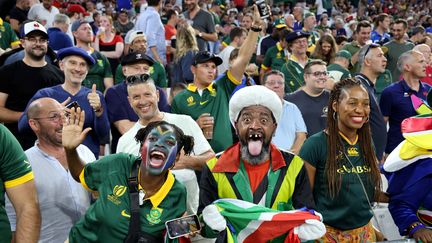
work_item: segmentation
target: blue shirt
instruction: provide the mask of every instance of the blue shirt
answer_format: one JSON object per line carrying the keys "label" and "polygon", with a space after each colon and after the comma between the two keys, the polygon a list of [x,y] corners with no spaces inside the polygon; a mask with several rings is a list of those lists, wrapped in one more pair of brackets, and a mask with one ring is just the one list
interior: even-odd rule
{"label": "blue shirt", "polygon": [[301,113],[297,106],[290,102],[283,100],[283,108],[281,118],[276,130],[275,135],[272,140],[272,143],[276,145],[279,149],[290,150],[295,140],[296,134],[298,132],[302,132],[307,133],[307,129]]}
{"label": "blue shirt", "polygon": [[19,120],[18,127],[19,131],[25,131],[29,129],[27,114],[28,105],[35,100],[44,97],[49,97],[54,99],[61,103],[69,97],[71,98],[70,102],[77,101],[81,109],[85,111],[85,116],[84,129],[91,126],[92,130],[87,135],[83,143],[85,145],[93,152],[97,159],[99,155],[99,145],[109,143],[109,139],[110,129],[105,100],[101,92],[97,91],[104,111],[100,117],[97,117],[89,103],[87,96],[92,90],[86,87],[82,86],[77,94],[73,95],[63,89],[62,85],[58,85],[51,87],[42,89],[37,92],[28,103],[27,107],[23,114]]}
{"label": "blue shirt", "polygon": [[[111,124],[112,139],[111,144],[111,152],[115,154],[118,142],[118,141],[122,134],[118,130],[114,125],[114,122],[121,120],[129,120],[134,122],[138,121],[138,117],[135,112],[132,108],[128,100],[127,85],[124,81],[118,84],[113,86],[107,90],[105,97],[106,103],[108,110],[108,117]],[[158,107],[160,111],[166,112],[170,112],[170,107],[167,100],[165,92],[160,88],[156,87],[159,92],[159,98]]]}
{"label": "blue shirt", "polygon": [[159,14],[154,7],[149,6],[144,12],[140,14],[135,25],[135,30],[140,30],[144,32],[146,36],[148,44],[147,51],[146,53],[150,56],[155,59],[154,54],[150,51],[150,47],[156,47],[159,57],[163,62],[164,66],[167,62],[166,57],[166,49],[165,34],[165,30]]}
{"label": "blue shirt", "polygon": [[390,41],[391,37],[388,33],[384,33],[383,35],[380,34],[375,30],[371,32],[371,39],[373,43],[378,43],[382,45],[389,41]]}
{"label": "blue shirt", "polygon": [[410,96],[412,93],[421,99],[426,100],[427,95],[431,87],[427,84],[420,82],[419,92],[412,90],[407,84],[405,80],[401,80],[400,82],[394,83],[383,90],[380,101],[380,106],[383,116],[389,117],[389,127],[385,152],[389,154],[393,149],[397,147],[404,139],[401,132],[401,122],[406,118],[411,117],[417,115],[412,103]]}
{"label": "blue shirt", "polygon": [[58,28],[54,27],[47,29],[49,39],[49,43],[48,44],[53,50],[57,51],[64,48],[68,47],[72,47],[73,45],[71,38],[65,33],[63,32]]}

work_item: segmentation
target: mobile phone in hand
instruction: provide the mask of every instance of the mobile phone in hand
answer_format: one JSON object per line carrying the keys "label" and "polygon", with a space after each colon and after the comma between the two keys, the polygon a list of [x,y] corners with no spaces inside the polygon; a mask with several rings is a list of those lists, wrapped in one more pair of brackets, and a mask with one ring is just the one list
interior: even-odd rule
{"label": "mobile phone in hand", "polygon": [[265,0],[258,0],[254,3],[257,5],[261,18],[262,19],[268,19],[270,17],[270,13],[269,8]]}
{"label": "mobile phone in hand", "polygon": [[199,221],[198,216],[194,214],[195,215],[191,215],[171,220],[167,221],[165,223],[169,239],[174,239],[183,236],[198,232],[201,230],[201,225]]}

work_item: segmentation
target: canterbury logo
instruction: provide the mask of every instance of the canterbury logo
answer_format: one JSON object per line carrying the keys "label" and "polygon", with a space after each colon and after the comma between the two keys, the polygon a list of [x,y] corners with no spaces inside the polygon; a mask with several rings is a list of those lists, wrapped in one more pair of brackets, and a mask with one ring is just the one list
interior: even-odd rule
{"label": "canterbury logo", "polygon": [[125,187],[127,186],[120,185],[116,185],[113,190],[113,195],[117,196],[115,197],[120,197],[125,193],[127,188]]}
{"label": "canterbury logo", "polygon": [[349,148],[347,150],[348,155],[351,156],[358,156],[359,154],[357,148],[353,147]]}

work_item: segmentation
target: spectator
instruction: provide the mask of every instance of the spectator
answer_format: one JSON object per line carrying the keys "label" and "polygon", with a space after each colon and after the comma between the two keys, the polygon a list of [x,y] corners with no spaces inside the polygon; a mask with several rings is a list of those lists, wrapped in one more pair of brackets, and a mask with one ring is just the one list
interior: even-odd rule
{"label": "spectator", "polygon": [[20,41],[17,36],[13,29],[11,27],[9,23],[5,22],[0,17],[0,56],[9,51],[13,49],[19,48],[20,42]]}
{"label": "spectator", "polygon": [[342,18],[336,18],[334,22],[335,22],[335,26],[334,26],[336,30],[336,37],[339,36],[345,36],[350,37],[352,36],[348,36],[346,31],[344,27],[345,22],[344,22]]}
{"label": "spectator", "polygon": [[27,18],[28,12],[30,8],[30,0],[17,0],[15,6],[11,9],[9,13],[9,17],[10,25],[17,35],[19,35],[19,31],[22,24]]}
{"label": "spectator", "polygon": [[425,101],[427,94],[432,87],[419,81],[426,76],[426,62],[423,54],[417,51],[411,50],[402,54],[399,58],[397,66],[402,75],[403,79],[385,88],[381,96],[380,106],[385,122],[389,122],[389,127],[385,152],[387,154],[391,153],[403,139],[400,128],[402,121],[406,118],[417,115],[411,99],[419,98]]}
{"label": "spectator", "polygon": [[348,69],[351,64],[351,60],[352,56],[349,52],[345,50],[342,50],[337,53],[336,54],[335,60],[332,64],[328,65],[327,69],[329,73],[329,77],[335,82],[338,82],[344,79],[352,77]]}
{"label": "spectator", "polygon": [[384,45],[385,48],[387,48],[386,56],[388,61],[386,68],[391,71],[393,79],[392,81],[399,81],[401,74],[397,67],[397,62],[400,56],[403,53],[410,50],[414,47],[414,44],[405,40],[404,36],[405,36],[407,29],[407,22],[402,19],[397,19],[393,25],[392,28],[393,39],[389,42]]}
{"label": "spectator", "polygon": [[[65,76],[65,81],[63,84],[39,90],[32,98],[28,104],[31,104],[32,101],[43,97],[49,97],[61,102],[74,102],[87,114],[85,121],[84,126],[92,129],[89,134],[83,142],[93,153],[97,159],[99,156],[99,145],[105,144],[109,137],[109,124],[105,102],[101,92],[96,91],[96,85],[93,85],[92,89],[82,86],[82,82],[86,76],[91,65],[95,65],[95,61],[92,56],[83,50],[77,47],[69,47],[58,52],[58,56],[61,61],[60,66]],[[22,131],[29,129],[28,118],[25,112],[21,117],[19,123],[19,129]]]}
{"label": "spectator", "polygon": [[226,72],[229,68],[229,58],[232,51],[236,48],[240,48],[247,36],[247,30],[244,28],[240,27],[236,27],[231,30],[229,37],[230,36],[231,43],[221,51],[218,55],[223,61],[222,64],[217,67],[218,71],[218,74],[222,74]]}
{"label": "spectator", "polygon": [[279,19],[278,19],[273,22],[273,26],[272,33],[269,35],[263,37],[259,39],[258,47],[256,52],[257,58],[257,62],[258,64],[262,64],[264,59],[267,52],[271,47],[276,46],[276,44],[280,39],[281,34],[283,30],[283,29],[287,28],[287,26],[283,20]]}
{"label": "spectator", "polygon": [[[36,144],[25,152],[33,171],[41,215],[42,221],[41,232],[39,241],[46,242],[64,242],[68,237],[69,232],[72,227],[84,214],[87,209],[90,205],[90,193],[85,190],[81,185],[73,180],[72,176],[68,172],[68,167],[62,142],[62,130],[64,115],[64,107],[54,99],[48,98],[42,98],[34,101],[30,104],[27,112],[29,120],[29,125],[38,138]],[[96,160],[93,154],[85,145],[80,145],[77,149],[80,157],[83,161],[90,162]],[[12,230],[15,231],[16,227],[16,214],[9,200],[6,200],[6,207]]]}
{"label": "spectator", "polygon": [[305,66],[304,75],[305,85],[300,89],[286,96],[286,100],[296,105],[301,112],[303,118],[307,128],[308,137],[316,133],[321,131],[325,128],[328,106],[329,92],[325,89],[328,76],[326,65],[326,63],[320,60],[312,60]]}
{"label": "spectator", "polygon": [[358,55],[360,48],[364,46],[370,42],[371,24],[367,21],[360,21],[356,28],[356,40],[354,40],[350,43],[348,43],[341,49],[346,50],[352,55],[352,60],[353,68],[350,70],[352,75],[360,70],[360,63],[358,63],[358,59],[359,57]]}
{"label": "spectator", "polygon": [[[70,23],[74,23],[76,21],[84,21],[84,16],[86,13],[86,11],[81,5],[77,4],[69,4],[67,8],[67,10],[65,14],[67,14],[70,19]],[[69,29],[67,33],[70,38],[71,38],[72,42],[74,41],[74,37],[72,31],[72,27],[73,26],[69,25]]]}
{"label": "spectator", "polygon": [[415,45],[424,43],[426,39],[426,35],[425,28],[422,26],[417,26],[413,28],[410,34],[410,41]]}
{"label": "spectator", "polygon": [[3,184],[0,189],[1,197],[0,202],[2,209],[0,213],[0,217],[3,222],[0,227],[0,234],[4,242],[11,242],[12,236],[11,227],[4,208],[5,202],[5,194],[6,192],[15,211],[17,216],[14,237],[14,242],[36,242],[39,240],[41,219],[38,205],[37,194],[35,186],[33,173],[26,156],[20,145],[13,135],[4,125],[0,125],[0,140],[3,144],[1,153],[0,164],[0,178]]}
{"label": "spectator", "polygon": [[417,51],[423,54],[425,58],[426,66],[426,77],[420,79],[420,81],[427,84],[432,85],[432,75],[431,56],[431,47],[425,44],[419,44],[414,47],[413,50]]}
{"label": "spectator", "polygon": [[315,15],[312,13],[310,12],[305,14],[303,22],[303,26],[302,31],[307,33],[309,34],[308,41],[308,52],[312,53],[314,50],[317,43],[320,38],[319,32],[315,31],[315,27],[317,26],[316,19]]}
{"label": "spectator", "polygon": [[216,76],[216,68],[223,62],[220,58],[208,52],[200,52],[196,54],[191,68],[194,75],[194,82],[188,85],[188,89],[182,92],[175,97],[171,108],[173,113],[190,115],[198,124],[203,130],[207,131],[206,138],[209,139],[211,146],[216,153],[222,151],[233,144],[232,131],[227,112],[229,97],[237,85],[241,84],[242,78],[253,52],[251,51],[256,45],[258,34],[261,30],[262,21],[256,6],[254,6],[254,23],[245,41],[239,50],[238,57],[232,61],[232,64],[227,72],[219,79],[214,84],[213,81]]}
{"label": "spectator", "polygon": [[18,120],[22,114],[28,102],[39,89],[52,86],[62,83],[64,79],[64,75],[56,66],[49,64],[45,61],[45,56],[47,52],[48,44],[48,37],[46,29],[40,24],[34,21],[24,24],[23,30],[24,36],[21,41],[24,48],[24,59],[5,66],[0,67],[0,121],[4,123],[7,128],[14,134],[24,150],[34,146],[35,136],[31,134],[18,132]]}
{"label": "spectator", "polygon": [[285,81],[284,76],[281,72],[276,70],[272,70],[265,75],[263,81],[263,85],[276,93],[282,102],[282,108],[281,121],[285,121],[279,123],[276,129],[275,134],[272,140],[274,145],[281,149],[289,151],[295,154],[298,154],[306,138],[307,133],[307,129],[300,111],[295,104],[284,100],[284,89]]}
{"label": "spectator", "polygon": [[389,41],[391,37],[388,32],[389,32],[390,22],[390,17],[389,15],[385,13],[381,13],[375,18],[374,23],[375,27],[374,31],[371,32],[371,39],[373,43],[377,43],[381,45],[383,45]]}
{"label": "spectator", "polygon": [[[129,49],[128,48],[129,53],[135,52],[146,53],[147,47],[147,40],[145,36],[142,31],[133,31],[129,34],[127,42],[130,44]],[[165,89],[167,86],[167,79],[164,67],[158,62],[154,62],[148,70],[148,72],[154,81],[157,87]],[[117,84],[121,83],[125,80],[125,76],[122,70],[122,66],[121,64],[117,66],[116,72],[115,83]],[[160,109],[167,112],[170,107],[164,107]],[[166,99],[163,101],[166,103]],[[126,95],[126,91],[124,94]]]}
{"label": "spectator", "polygon": [[182,91],[187,89],[187,88],[186,84],[182,83],[174,83],[176,84],[172,85],[170,89],[169,100],[168,100],[170,105],[171,105],[174,98],[174,97]]}
{"label": "spectator", "polygon": [[[338,242],[373,242],[383,240],[377,237],[371,221],[373,215],[369,205],[381,197],[381,184],[380,171],[377,165],[370,135],[370,130],[368,121],[369,111],[369,98],[367,92],[360,82],[353,79],[345,79],[335,85],[330,97],[327,115],[328,123],[325,129],[307,139],[300,152],[300,156],[304,161],[309,178],[316,204],[316,209],[322,213],[327,232],[320,240],[333,239]],[[365,237],[360,240],[360,235]]]}
{"label": "spectator", "polygon": [[324,61],[329,65],[334,62],[335,57],[338,50],[335,40],[331,34],[323,34],[319,39],[316,44],[315,51],[311,54],[311,58],[316,59],[320,59]]}
{"label": "spectator", "polygon": [[98,65],[92,65],[88,71],[87,75],[83,82],[84,87],[91,88],[93,84],[96,84],[97,90],[103,92],[107,89],[113,85],[113,77],[110,66],[109,62],[105,56],[99,52],[93,49],[92,46],[94,36],[91,27],[89,23],[85,21],[76,21],[72,23],[72,27],[71,29],[76,41],[76,46],[90,53],[95,60]]}
{"label": "spectator", "polygon": [[174,55],[176,50],[175,47],[176,46],[172,47],[172,42],[171,40],[176,38],[176,36],[177,32],[176,27],[180,20],[178,14],[175,10],[169,9],[166,14],[167,22],[164,26],[165,32],[165,36],[167,52],[167,63],[171,63],[173,60]]}
{"label": "spectator", "polygon": [[130,12],[126,9],[121,9],[119,13],[116,21],[114,21],[113,25],[115,30],[119,32],[122,38],[124,39],[126,35],[126,33],[134,28],[134,23],[130,22],[128,14]]}
{"label": "spectator", "polygon": [[319,25],[315,28],[318,32],[320,36],[321,36],[326,33],[330,33],[330,28],[328,20],[328,15],[325,13],[323,13],[320,17],[319,21]]}
{"label": "spectator", "polygon": [[285,93],[290,93],[295,91],[301,87],[304,83],[304,77],[303,79],[304,69],[305,65],[309,62],[309,57],[307,56],[307,52],[308,40],[309,34],[301,31],[290,32],[286,37],[287,45],[288,50],[291,54],[288,61],[282,66],[281,71],[285,76]]}
{"label": "spectator", "polygon": [[119,60],[123,53],[124,47],[123,39],[120,35],[116,34],[116,30],[113,27],[113,22],[111,16],[101,16],[100,19],[99,33],[96,36],[94,43],[95,50],[100,51],[101,54],[107,57],[111,67],[112,73],[115,73],[116,68],[119,64]]}
{"label": "spectator", "polygon": [[178,83],[186,83],[184,84],[192,83],[194,78],[193,74],[190,68],[193,62],[194,57],[198,51],[198,47],[196,38],[194,32],[194,30],[189,24],[179,25],[177,32],[176,39],[176,51],[174,61],[174,69],[172,81],[171,85]]}
{"label": "spectator", "polygon": [[378,100],[375,94],[375,87],[378,77],[385,72],[385,69],[387,61],[379,44],[370,44],[361,48],[359,52],[359,63],[361,67],[360,73],[355,76],[361,82],[368,92],[369,98],[370,113],[369,114],[369,125],[370,127],[376,155],[379,162],[385,162],[382,160],[386,143],[386,124],[378,104]]}
{"label": "spectator", "polygon": [[47,28],[51,27],[54,20],[54,16],[59,13],[59,10],[54,6],[52,6],[53,0],[42,0],[42,3],[39,3],[32,5],[28,13],[28,19],[32,20],[37,21],[43,24],[45,28]]}
{"label": "spectator", "polygon": [[292,13],[295,19],[293,31],[300,31],[303,27],[303,8],[299,6],[295,6],[293,9]]}
{"label": "spectator", "polygon": [[139,120],[125,133],[120,137],[117,149],[117,153],[128,153],[136,156],[140,151],[140,145],[135,139],[136,134],[141,129],[147,126],[154,121],[165,121],[180,127],[185,134],[190,134],[194,139],[195,143],[192,149],[193,154],[189,155],[182,155],[176,162],[173,172],[177,179],[185,185],[187,192],[187,211],[190,215],[196,213],[198,206],[198,185],[196,176],[194,170],[199,171],[207,160],[211,158],[214,154],[209,144],[205,139],[197,124],[188,116],[162,112],[157,108],[158,93],[154,84],[150,77],[145,74],[143,75],[129,76],[127,82],[128,98],[130,105],[138,116]]}
{"label": "spectator", "polygon": [[184,13],[185,18],[190,22],[195,31],[195,35],[197,39],[198,49],[201,51],[205,51],[209,50],[209,43],[207,42],[213,41],[211,42],[217,41],[217,34],[215,29],[215,25],[212,17],[210,13],[205,10],[201,9],[198,4],[198,0],[185,0],[185,4],[187,9]]}
{"label": "spectator", "polygon": [[263,80],[264,75],[267,71],[272,70],[276,70],[280,71],[283,65],[288,61],[290,56],[289,55],[288,44],[286,40],[286,39],[290,32],[288,29],[283,29],[280,34],[280,39],[278,43],[274,46],[268,49],[268,50],[265,55],[263,62],[261,65],[260,78],[260,80]]}
{"label": "spectator", "polygon": [[[111,145],[111,153],[115,153],[117,147],[118,139],[132,127],[138,119],[138,117],[130,105],[128,100],[127,85],[126,81],[129,76],[148,74],[153,77],[152,71],[157,64],[148,56],[145,53],[146,48],[144,47],[128,54],[123,57],[121,62],[120,71],[122,74],[123,80],[119,83],[107,90],[105,97],[108,110],[108,115],[111,125],[111,132],[112,136]],[[164,112],[169,112],[170,108],[164,91],[160,87],[156,86],[159,95],[158,108]]]}
{"label": "spectator", "polygon": [[57,14],[54,18],[53,27],[50,28],[46,31],[48,31],[49,41],[48,46],[52,48],[53,50],[57,51],[64,48],[71,47],[73,46],[72,39],[71,41],[70,37],[66,34],[69,28],[70,22],[70,20],[68,16],[63,14]]}
{"label": "spectator", "polygon": [[163,65],[167,64],[166,63],[166,52],[165,35],[165,31],[158,12],[159,12],[161,5],[161,0],[147,0],[148,6],[145,11],[139,15],[137,20],[135,24],[135,30],[143,31],[147,38],[148,44],[148,48],[147,53],[154,59]]}
{"label": "spectator", "polygon": [[295,20],[294,15],[288,13],[288,14],[285,15],[284,20],[287,28],[291,31],[293,31],[294,25]]}
{"label": "spectator", "polygon": [[[229,238],[231,227],[227,227],[225,221],[212,203],[216,200],[224,198],[238,199],[276,210],[290,210],[305,207],[311,208],[315,207],[310,190],[309,182],[303,162],[300,158],[292,154],[279,150],[272,142],[272,137],[280,121],[282,110],[282,104],[279,97],[272,91],[262,86],[250,86],[242,89],[235,93],[229,103],[229,113],[230,121],[235,128],[240,141],[229,148],[219,157],[214,157],[204,166],[200,184],[200,197],[199,212],[202,212],[205,228],[201,231],[203,236],[210,238],[217,237],[217,242],[226,242],[226,239],[238,237],[234,233]],[[298,237],[304,240],[310,240],[322,236],[325,231],[324,226],[318,226],[318,235],[311,233],[307,235],[298,234]],[[285,234],[281,236],[276,234],[272,236],[289,241]],[[266,199],[270,189],[272,191],[271,195],[276,195],[270,200]],[[281,183],[277,183],[277,175],[282,175]],[[289,192],[284,189],[291,186],[295,186]],[[294,173],[280,173],[286,170]],[[234,180],[224,178],[236,178]]]}

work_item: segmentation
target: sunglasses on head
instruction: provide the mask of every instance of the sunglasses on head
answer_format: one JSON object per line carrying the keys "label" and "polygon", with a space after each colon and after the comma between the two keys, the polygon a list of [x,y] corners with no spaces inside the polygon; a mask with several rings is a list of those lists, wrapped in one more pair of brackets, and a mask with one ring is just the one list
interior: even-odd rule
{"label": "sunglasses on head", "polygon": [[132,85],[138,83],[145,83],[150,79],[150,75],[146,74],[142,74],[140,75],[134,75],[126,77],[126,82],[128,85]]}
{"label": "sunglasses on head", "polygon": [[364,55],[366,58],[366,56],[370,50],[370,49],[375,48],[382,47],[378,44],[374,43],[370,44],[369,44]]}

